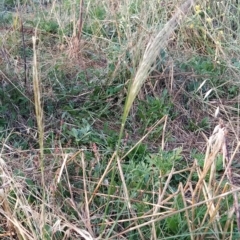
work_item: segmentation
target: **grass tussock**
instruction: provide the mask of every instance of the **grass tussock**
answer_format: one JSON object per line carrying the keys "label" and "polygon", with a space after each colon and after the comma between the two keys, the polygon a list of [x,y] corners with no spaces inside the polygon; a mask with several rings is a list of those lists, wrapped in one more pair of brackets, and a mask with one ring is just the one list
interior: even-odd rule
{"label": "grass tussock", "polygon": [[142,1],[135,0],[127,1],[55,1],[44,3],[28,0],[15,1],[5,0],[0,6],[0,159],[0,235],[1,239],[86,239],[187,239],[191,240],[212,239],[239,239],[240,223],[239,200],[239,70],[239,7],[237,1],[229,0],[224,2],[187,0]]}

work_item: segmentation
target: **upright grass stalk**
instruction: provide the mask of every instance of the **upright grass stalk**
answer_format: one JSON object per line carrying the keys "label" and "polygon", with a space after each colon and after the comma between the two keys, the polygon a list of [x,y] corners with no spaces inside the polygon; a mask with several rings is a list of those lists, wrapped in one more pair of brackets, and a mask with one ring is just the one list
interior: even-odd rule
{"label": "upright grass stalk", "polygon": [[45,215],[45,209],[44,205],[45,197],[45,188],[44,167],[44,129],[43,116],[43,112],[41,100],[41,83],[39,78],[38,69],[37,59],[36,38],[36,34],[32,37],[33,45],[33,87],[34,97],[35,111],[37,123],[38,133],[38,137],[40,156],[40,168],[41,172],[42,188],[43,193],[42,204],[42,210],[41,214],[42,222],[42,227],[41,225],[42,232],[41,234],[43,238],[41,239],[44,239],[44,235]]}
{"label": "upright grass stalk", "polygon": [[[122,182],[124,183],[121,164],[120,165],[119,151],[125,125],[128,115],[133,103],[141,88],[144,83],[149,75],[153,70],[155,66],[155,62],[159,54],[160,49],[164,48],[167,44],[168,40],[174,31],[181,22],[186,16],[188,11],[192,6],[195,0],[187,0],[181,5],[173,15],[171,19],[167,22],[163,28],[156,36],[153,40],[149,42],[146,48],[142,59],[140,63],[135,76],[133,80],[131,81],[129,86],[127,98],[125,103],[120,132],[119,134],[119,138],[117,146],[117,152],[116,156],[119,170],[121,177]],[[129,211],[132,213],[131,205],[129,200],[129,196],[126,187],[123,188],[124,194],[127,199]],[[115,174],[115,166],[112,171],[111,182],[111,186],[113,186]],[[106,214],[108,207],[110,199],[108,201],[106,208],[105,214]],[[109,194],[111,191],[111,187],[109,187]],[[141,229],[137,227],[138,231]]]}
{"label": "upright grass stalk", "polygon": [[163,28],[156,36],[153,40],[149,42],[147,46],[134,78],[131,82],[129,86],[128,92],[127,99],[125,103],[124,110],[120,132],[119,136],[118,149],[120,146],[120,142],[122,138],[123,132],[125,126],[126,120],[132,105],[142,86],[151,72],[155,69],[155,61],[159,55],[159,51],[166,46],[169,39],[179,24],[184,20],[187,15],[188,10],[191,8],[195,1],[193,0],[187,0],[178,8],[172,17],[165,25]]}

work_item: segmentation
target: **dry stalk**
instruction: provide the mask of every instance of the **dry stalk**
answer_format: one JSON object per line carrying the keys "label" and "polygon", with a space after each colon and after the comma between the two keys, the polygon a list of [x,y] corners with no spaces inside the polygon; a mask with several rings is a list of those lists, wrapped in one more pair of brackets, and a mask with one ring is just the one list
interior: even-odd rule
{"label": "dry stalk", "polygon": [[57,180],[57,184],[60,183],[61,178],[64,168],[65,168],[68,157],[68,155],[67,153],[64,157],[63,162],[59,171],[59,168],[57,172],[58,172],[57,176],[58,174]]}
{"label": "dry stalk", "polygon": [[211,168],[209,185],[210,187],[213,183],[214,178],[215,174],[215,168],[216,170],[215,162],[217,155],[221,149],[224,139],[224,132],[225,130],[220,127],[220,124],[216,126],[212,136],[210,137],[209,142],[207,146],[207,149],[205,157],[203,171],[202,171],[193,194],[193,200],[195,199],[196,195],[202,187],[203,181],[205,180],[206,176]]}
{"label": "dry stalk", "polygon": [[35,111],[37,123],[38,133],[38,137],[40,153],[40,167],[41,171],[42,189],[43,193],[42,214],[41,218],[42,222],[42,227],[41,225],[42,232],[41,234],[43,238],[44,236],[45,216],[45,193],[45,187],[44,166],[44,131],[43,116],[43,112],[41,100],[41,83],[39,77],[37,59],[37,55],[36,42],[37,38],[35,32],[35,36],[32,37],[33,45],[33,85],[34,97]]}
{"label": "dry stalk", "polygon": [[19,8],[18,10],[20,21],[20,29],[22,41],[23,52],[24,66],[24,77],[25,79],[24,78],[25,87],[27,87],[27,62],[26,51],[25,36],[24,31],[23,20],[21,12],[20,7],[17,8]]}
{"label": "dry stalk", "polygon": [[104,179],[106,175],[109,170],[112,163],[116,156],[116,151],[115,151],[112,156],[103,174],[98,182],[97,186],[96,187],[91,195],[91,196],[88,202],[88,206],[90,204],[96,194]]}
{"label": "dry stalk", "polygon": [[[191,240],[194,240],[193,231],[191,222],[187,209],[185,212],[185,214],[189,230],[189,232],[191,235]],[[184,189],[182,183],[181,184],[180,182],[179,187],[182,197],[185,209],[186,209],[186,208],[187,206],[186,197],[185,199]]]}
{"label": "dry stalk", "polygon": [[[219,145],[222,151],[223,159],[223,167],[225,167],[225,172],[227,176],[229,182],[232,189],[232,190],[236,188],[234,184],[232,173],[231,162],[232,164],[233,156],[236,154],[233,154],[232,158],[230,158],[227,147],[227,130],[222,120],[220,118],[220,122],[219,125],[215,127],[214,132],[216,136],[216,138],[215,140],[213,136],[213,142],[216,141],[215,145],[214,146],[217,144]],[[237,192],[234,192],[233,195],[235,212],[236,214],[236,219],[239,233],[240,231],[240,212],[238,199]],[[239,143],[237,147],[236,149],[240,148],[239,147]],[[219,189],[220,185],[220,183],[218,187]]]}
{"label": "dry stalk", "polygon": [[[123,171],[121,166],[121,162],[119,156],[117,156],[117,162],[118,166],[121,179],[123,186],[123,191],[126,199],[125,199],[127,203],[128,208],[132,216],[136,219],[137,219],[137,216],[133,208],[132,208],[129,196],[127,187],[125,181]],[[135,225],[137,228],[135,229],[137,229],[140,236],[142,240],[146,239],[144,237],[144,236],[141,231],[139,227],[138,229],[138,224],[137,220],[134,220]]]}
{"label": "dry stalk", "polygon": [[[216,235],[219,231],[218,230],[216,220],[218,223],[219,219],[219,212],[218,214],[217,209],[215,206],[213,201],[208,201],[206,202],[207,208],[207,212],[206,212],[204,217],[202,221],[202,226],[206,220],[208,215],[210,216],[210,221],[213,220],[213,227]],[[205,200],[210,200],[213,198],[213,194],[212,191],[208,185],[205,180],[203,180],[203,184],[201,189],[204,196]],[[201,177],[202,173],[200,169],[198,169],[198,174],[199,178]],[[205,231],[207,231],[208,228],[207,227]]]}
{"label": "dry stalk", "polygon": [[[199,179],[195,189],[193,193],[193,202],[196,201],[196,194],[200,195],[202,192],[206,200],[208,200],[207,205],[208,210],[201,224],[205,223],[208,213],[210,217],[210,222],[212,222],[215,233],[218,234],[218,227],[222,233],[221,227],[219,223],[219,214],[218,209],[211,200],[213,199],[215,193],[214,188],[215,183],[216,165],[216,160],[217,156],[223,145],[225,141],[226,132],[221,120],[214,130],[213,133],[209,139],[205,156],[203,171],[198,168],[198,173]],[[210,169],[209,183],[208,181],[208,185],[205,180],[207,174]],[[192,213],[193,220],[194,218],[194,210]]]}
{"label": "dry stalk", "polygon": [[[36,36],[34,36],[32,37],[33,45],[33,85],[34,97],[35,111],[37,123],[38,133],[39,146],[40,152],[40,157],[41,169],[43,172],[44,168],[43,160],[44,156],[44,135],[43,116],[43,112],[41,100],[41,85],[38,72],[37,56],[36,41]],[[42,176],[43,183],[43,187],[45,185],[44,178],[44,176]]]}
{"label": "dry stalk", "polygon": [[[227,220],[223,230],[223,235],[222,239],[226,239],[226,238],[225,236],[228,230],[230,225],[232,225],[233,221],[232,218],[233,220],[233,216],[235,212],[235,210],[233,206],[228,213],[228,217],[226,218],[229,220]],[[228,239],[233,239],[231,238],[230,238]],[[233,232],[232,230],[231,232]]]}
{"label": "dry stalk", "polygon": [[[161,192],[161,189],[159,189],[159,196],[157,204],[153,209],[153,214],[152,219],[154,219],[155,214],[158,212],[160,207],[161,207],[163,198],[165,194],[168,187],[169,187],[170,179],[171,181],[173,174],[174,170],[173,167],[170,173],[169,172],[168,178],[164,186],[164,188]],[[155,240],[157,239],[155,226],[155,222],[152,222],[152,229],[151,240],[155,239]]]}
{"label": "dry stalk", "polygon": [[[220,198],[216,206],[214,205],[212,200],[218,193],[222,180],[221,180],[216,190],[215,184],[216,166],[216,158],[221,149],[223,156],[223,165],[226,169],[225,171],[232,190],[236,188],[233,181],[231,164],[232,160],[229,156],[227,148],[227,131],[225,126],[222,120],[220,119],[219,123],[214,129],[213,133],[209,139],[207,148],[203,170],[204,171],[198,170],[199,175],[199,179],[193,194],[193,201],[195,201],[196,194],[200,195],[201,190],[206,200],[210,200],[207,205],[208,207],[208,211],[206,214],[209,214],[210,218],[210,223],[212,223],[216,233],[218,232],[217,229],[218,227],[222,233],[221,227],[218,221],[220,217],[218,210],[220,206]],[[237,194],[237,192],[233,191],[234,206],[236,215],[238,230],[240,233],[240,212]],[[210,175],[208,185],[205,181],[205,178],[210,169]],[[203,218],[202,225],[206,220],[207,215]]]}
{"label": "dry stalk", "polygon": [[[12,219],[12,212],[7,199],[7,193],[6,189],[2,188],[0,190],[0,204],[4,212],[7,217],[6,216],[7,222],[7,224],[8,232],[12,234],[12,232],[13,234],[15,229],[13,224],[10,219]],[[6,166],[6,165],[5,161],[1,158],[0,159],[0,170],[2,183],[3,187],[4,185],[8,185],[8,181],[9,181],[7,176],[4,170],[4,169]]]}
{"label": "dry stalk", "polygon": [[[220,209],[220,204],[223,199],[221,198],[219,198],[216,204],[215,210],[216,211],[212,213],[213,216],[208,223],[207,227],[206,225],[205,228],[204,233],[206,233],[208,229],[208,226],[213,222],[215,221],[215,217],[214,217],[219,209]],[[228,189],[228,185],[225,185],[223,190],[222,193],[226,193]],[[203,226],[205,222],[207,219],[207,213],[206,213],[204,218],[201,224]],[[221,234],[225,234],[223,233],[227,232],[227,228],[224,232],[224,229],[223,231],[221,226],[219,223],[219,229],[221,230]],[[219,218],[219,213],[217,216],[218,220]],[[227,224],[224,225],[227,226]],[[232,221],[231,219],[230,222]],[[226,238],[221,238],[224,239]]]}
{"label": "dry stalk", "polygon": [[94,233],[91,227],[90,216],[89,206],[88,201],[89,203],[88,198],[87,187],[86,178],[87,178],[85,166],[85,161],[83,152],[82,151],[81,158],[82,162],[83,176],[84,191],[85,199],[85,209],[86,217],[85,224],[89,232],[93,237],[94,235]]}
{"label": "dry stalk", "polygon": [[[182,170],[185,171],[185,172],[189,170],[190,170],[190,172],[187,179],[184,189],[184,192],[188,191],[186,190],[190,188],[191,188],[191,190],[192,190],[192,185],[191,182],[193,174],[196,172],[197,166],[197,161],[195,160],[191,168]],[[190,191],[192,192],[193,192],[193,191]]]}
{"label": "dry stalk", "polygon": [[[0,157],[0,169],[2,181],[2,187],[4,187],[0,189],[0,200],[1,204],[0,213],[6,218],[7,222],[8,233],[5,234],[12,237],[12,236],[16,235],[18,239],[34,239],[25,230],[20,221],[16,218],[16,214],[15,213],[16,209],[11,209],[8,199],[9,188],[14,189],[15,186],[16,188],[16,184],[11,177],[6,167],[6,164],[4,160]],[[22,200],[18,198],[15,207],[16,208],[20,206],[24,211],[24,204],[20,201]],[[27,220],[29,221],[29,217]],[[12,187],[7,187],[10,186]]]}
{"label": "dry stalk", "polygon": [[[227,132],[225,135],[224,141],[222,146],[223,158],[225,161],[227,177],[230,184],[232,190],[236,188],[236,187],[233,180],[231,164],[233,159],[234,154],[231,159],[230,157],[227,148]],[[238,199],[238,194],[239,193],[235,192],[233,194],[234,203],[234,207],[236,215],[236,219],[238,228],[238,232],[240,233],[240,211]],[[239,147],[239,142],[237,147],[238,149]]]}
{"label": "dry stalk", "polygon": [[[84,0],[80,0],[79,14],[78,25],[78,31],[76,25],[77,24],[74,24],[73,35],[70,41],[69,57],[78,58],[81,48],[81,39],[83,24],[83,12]],[[74,16],[75,14],[75,9],[74,11]]]}
{"label": "dry stalk", "polygon": [[78,28],[77,39],[78,37],[79,43],[81,41],[81,37],[83,25],[83,12],[84,0],[80,0],[79,16],[78,25],[79,25]]}
{"label": "dry stalk", "polygon": [[4,190],[5,189],[0,189],[0,199],[1,205],[6,216],[8,216],[7,220],[7,224],[8,232],[13,233],[15,228],[14,227],[13,223],[8,219],[12,219],[12,213],[7,199],[7,195]]}
{"label": "dry stalk", "polygon": [[[65,232],[65,236],[61,239],[68,239],[70,238],[70,233],[74,232],[78,234],[79,235],[77,239],[77,236],[75,239],[93,240],[96,240],[96,238],[94,238],[85,230],[78,227],[64,219],[60,219],[54,224],[53,229],[54,231],[58,231]],[[69,236],[66,235],[68,235],[69,233]]]}

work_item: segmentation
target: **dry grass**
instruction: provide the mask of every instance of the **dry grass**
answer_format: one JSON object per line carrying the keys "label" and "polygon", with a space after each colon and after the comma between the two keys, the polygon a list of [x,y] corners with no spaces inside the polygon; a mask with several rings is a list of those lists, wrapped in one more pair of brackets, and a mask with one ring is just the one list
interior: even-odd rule
{"label": "dry grass", "polygon": [[[237,169],[233,166],[239,152],[239,94],[232,98],[223,93],[239,83],[238,57],[239,53],[239,38],[231,28],[232,22],[226,16],[232,16],[235,10],[233,1],[227,0],[227,7],[206,0],[192,8],[194,1],[186,0],[181,5],[178,1],[144,2],[135,6],[130,0],[117,3],[113,1],[82,1],[80,5],[75,2],[70,4],[72,15],[70,20],[68,12],[63,12],[55,0],[49,7],[49,15],[42,15],[46,21],[56,20],[60,32],[49,33],[19,24],[21,18],[29,19],[29,14],[16,12],[16,17],[12,27],[2,30],[0,72],[4,88],[9,85],[23,96],[35,110],[31,112],[32,116],[18,118],[17,127],[23,126],[28,134],[22,135],[14,129],[6,132],[5,139],[1,138],[0,173],[2,186],[0,190],[1,207],[0,232],[1,239],[131,239],[137,238],[154,240],[178,238],[196,240],[207,239],[237,239],[236,235],[240,230],[240,217],[238,200],[239,184]],[[122,126],[112,123],[119,133],[117,148],[99,150],[96,143],[80,144],[77,149],[70,140],[63,147],[61,139],[65,134],[60,114],[49,113],[43,109],[44,101],[59,99],[69,83],[83,71],[86,83],[79,81],[82,86],[82,92],[76,96],[71,92],[66,98],[66,102],[73,99],[79,103],[78,109],[80,114],[93,91],[84,87],[92,81],[99,85],[103,83],[112,84],[126,69],[131,73],[124,76],[123,85],[128,86],[127,97],[122,115]],[[137,165],[131,170],[129,157],[143,142],[147,142],[153,150],[155,145],[161,149],[170,151],[181,146],[188,162],[180,169],[173,165],[167,174],[160,168],[158,177],[154,178],[155,165],[151,164],[150,189],[138,188],[129,180],[129,176],[138,170]],[[174,106],[174,111],[178,113],[176,118],[165,115],[148,127],[142,137],[133,131],[130,137],[134,142],[132,147],[124,148],[128,143],[127,135],[124,131],[128,120],[132,118],[131,126],[137,130],[141,124],[135,119],[138,98],[144,101],[150,94],[158,98],[162,93],[164,88],[168,89]],[[14,140],[8,141],[15,132],[30,141],[36,141],[38,145],[31,145],[27,151],[14,146]],[[209,117],[210,128],[193,130],[188,128],[189,118],[198,123],[205,117]],[[24,59],[16,57],[19,48],[22,44],[21,33],[26,42],[24,49],[31,45],[33,55]],[[89,77],[88,68],[109,72],[111,63],[115,66],[110,75],[106,74],[103,81],[100,77]],[[212,59],[205,64],[212,64],[212,75],[203,71],[204,65],[196,60],[209,55]],[[166,48],[169,55],[158,71],[159,52]],[[49,72],[56,74],[57,70],[66,73],[67,81],[63,83],[58,76],[52,80],[49,76]],[[200,166],[200,159],[192,159],[191,152],[195,148],[204,155],[204,164]],[[162,131],[158,141],[154,142],[148,139],[152,132],[161,126]],[[57,131],[56,138],[52,142],[52,147],[45,147],[54,127]],[[223,172],[219,175],[217,164],[220,155],[223,159]],[[34,72],[29,74],[26,89],[23,81],[26,71],[32,68]],[[177,229],[185,228],[185,232],[174,232],[176,218],[181,224],[177,225]],[[36,119],[36,127],[28,127],[29,118]],[[215,109],[224,120],[216,123]],[[65,31],[71,25],[74,35],[70,36]],[[115,38],[105,36],[115,28]],[[181,182],[176,182],[179,176],[188,176]],[[192,90],[189,86],[196,82],[200,84]],[[105,105],[113,100],[107,95]],[[98,121],[103,125],[103,119],[93,116]],[[73,128],[78,125],[74,122],[67,126]],[[187,69],[184,73],[181,68],[185,63]],[[88,26],[93,33],[85,32]],[[32,44],[30,37],[35,34]],[[93,154],[89,161],[89,152]],[[173,140],[169,141],[170,132]],[[199,71],[199,65],[203,66]]]}
{"label": "dry grass", "polygon": [[[222,142],[217,147],[212,147],[210,153],[206,153],[205,167],[201,170],[196,160],[191,168],[180,170],[183,172],[188,172],[188,179],[185,184],[180,183],[175,193],[169,194],[170,183],[173,177],[180,172],[173,169],[168,175],[164,186],[160,187],[158,192],[152,192],[153,196],[157,198],[155,203],[145,202],[140,199],[135,199],[124,194],[128,193],[127,187],[119,186],[118,190],[119,194],[115,194],[107,196],[97,190],[100,186],[104,186],[104,183],[96,179],[95,181],[89,180],[90,172],[86,172],[84,151],[78,151],[73,158],[65,154],[58,156],[59,160],[63,158],[63,165],[59,166],[59,170],[53,172],[45,171],[46,176],[50,177],[47,192],[48,200],[45,204],[46,211],[44,221],[47,225],[52,226],[52,236],[58,231],[63,231],[66,237],[71,232],[73,240],[82,237],[85,239],[102,239],[109,235],[109,230],[113,228],[116,224],[123,227],[125,223],[129,223],[129,227],[116,232],[112,231],[110,239],[126,239],[126,234],[136,229],[140,230],[148,225],[152,239],[157,239],[155,228],[156,223],[179,213],[184,212],[189,228],[189,233],[191,233],[191,239],[202,239],[213,228],[216,235],[216,239],[225,239],[219,236],[225,236],[225,231],[234,223],[233,213],[231,205],[227,206],[225,210],[230,216],[223,229],[219,223],[221,216],[224,199],[238,192],[240,187],[232,185],[232,188],[227,182],[223,188],[220,180],[219,184],[214,177],[206,180],[206,175],[214,165],[209,163],[216,161],[216,156],[220,149],[218,148],[224,143]],[[34,207],[29,205],[26,195],[30,194],[24,185],[24,179],[20,176],[16,177],[3,160],[1,163],[2,178],[4,189],[3,203],[1,212],[9,222],[7,226],[6,236],[12,233],[20,239],[39,239],[42,224],[41,211],[39,207]],[[113,201],[117,201],[129,204],[129,209],[131,209],[131,204],[138,202],[149,207],[149,211],[140,216],[133,213],[132,217],[112,221],[110,215],[101,237],[96,237],[95,234],[99,226],[92,222],[97,219],[101,219],[103,215],[101,208],[96,209],[94,213],[91,210],[95,201],[99,197],[103,198],[108,197]],[[73,160],[76,167],[79,163],[84,170],[82,178],[83,184],[83,189],[77,189],[71,186],[69,176],[68,167]],[[194,224],[198,207],[206,204],[207,211],[204,219],[198,224],[198,228],[203,230],[198,234]],[[79,219],[77,223],[68,215],[59,209],[59,202],[69,205],[76,211]],[[69,198],[62,199],[57,188],[57,183],[63,179],[71,194]],[[185,207],[177,211],[174,207],[174,203],[177,196],[181,196]],[[37,178],[37,168],[29,169],[22,169],[26,175]],[[231,175],[228,174],[232,159],[230,160],[225,172],[222,176],[222,180],[227,177],[231,183]],[[193,185],[192,176],[197,170],[199,181]],[[76,201],[77,195],[84,197],[81,206],[76,205]],[[60,167],[65,169],[65,175],[61,175]],[[52,159],[47,168],[52,169]],[[11,199],[11,192],[14,192],[16,196]],[[144,188],[138,192],[144,195]],[[41,182],[41,176],[39,173],[39,185]],[[40,195],[36,196],[41,203]],[[219,137],[216,141],[224,141]],[[19,219],[26,219],[21,223]],[[98,185],[94,191],[92,188]],[[146,239],[146,235],[143,235],[143,239]],[[19,167],[23,164],[19,162]],[[90,201],[89,196],[93,196]],[[113,154],[112,159],[116,156]],[[52,156],[51,159],[57,157]],[[214,174],[213,170],[210,174]]]}

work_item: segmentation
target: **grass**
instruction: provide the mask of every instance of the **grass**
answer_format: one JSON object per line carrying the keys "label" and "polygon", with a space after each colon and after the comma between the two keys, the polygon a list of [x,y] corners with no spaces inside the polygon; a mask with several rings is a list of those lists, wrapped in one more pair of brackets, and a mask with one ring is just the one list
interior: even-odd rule
{"label": "grass", "polygon": [[239,137],[239,6],[232,0],[227,0],[225,4],[208,1],[147,1],[132,0],[123,2],[86,0],[63,1],[40,4],[31,0],[15,1],[7,0],[0,5],[0,74],[1,78],[0,99],[0,162],[1,178],[0,238],[5,239],[174,239],[239,239],[240,224],[239,201],[239,173],[238,169]]}

